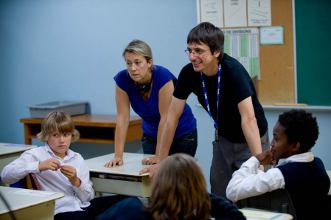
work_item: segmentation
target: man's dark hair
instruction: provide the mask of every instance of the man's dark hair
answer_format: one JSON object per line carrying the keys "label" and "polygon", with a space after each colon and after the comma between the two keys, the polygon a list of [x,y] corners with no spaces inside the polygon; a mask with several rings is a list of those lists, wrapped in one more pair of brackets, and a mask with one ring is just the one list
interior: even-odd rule
{"label": "man's dark hair", "polygon": [[208,22],[202,22],[191,30],[188,35],[187,40],[187,44],[192,43],[196,43],[200,44],[201,42],[207,44],[213,54],[216,50],[220,50],[222,55],[223,53],[224,39],[224,35],[221,29]]}

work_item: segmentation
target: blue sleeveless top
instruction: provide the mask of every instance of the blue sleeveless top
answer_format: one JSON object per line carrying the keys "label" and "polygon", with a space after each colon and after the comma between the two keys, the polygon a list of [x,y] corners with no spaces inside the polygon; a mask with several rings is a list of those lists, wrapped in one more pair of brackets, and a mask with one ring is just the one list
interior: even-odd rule
{"label": "blue sleeveless top", "polygon": [[[167,69],[163,67],[158,65],[153,65],[153,71],[152,76],[153,78],[150,97],[146,100],[143,99],[136,87],[134,81],[130,77],[127,69],[123,70],[116,74],[114,78],[117,85],[118,86],[127,93],[129,98],[132,109],[142,118],[142,129],[144,133],[148,136],[157,139],[157,132],[160,119],[160,115],[158,106],[159,98],[158,99],[159,90],[168,82],[172,80],[175,84],[177,80],[175,76]],[[196,127],[196,120],[189,106],[186,103],[177,127],[174,138],[178,138],[184,135],[191,133]]]}

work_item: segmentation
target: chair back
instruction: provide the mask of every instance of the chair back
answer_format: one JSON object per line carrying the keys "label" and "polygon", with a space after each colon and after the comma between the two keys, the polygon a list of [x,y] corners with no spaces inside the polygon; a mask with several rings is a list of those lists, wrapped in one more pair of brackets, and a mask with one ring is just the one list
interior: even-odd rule
{"label": "chair back", "polygon": [[38,181],[35,177],[35,174],[31,173],[29,173],[29,174],[19,181],[20,182],[19,187],[22,188],[30,189],[39,190],[41,189]]}

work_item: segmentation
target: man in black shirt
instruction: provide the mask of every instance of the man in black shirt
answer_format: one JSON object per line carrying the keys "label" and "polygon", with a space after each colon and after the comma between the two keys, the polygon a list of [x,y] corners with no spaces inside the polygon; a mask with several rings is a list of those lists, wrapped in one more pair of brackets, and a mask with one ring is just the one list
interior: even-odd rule
{"label": "man in black shirt", "polygon": [[[182,112],[188,96],[193,92],[197,97],[199,102],[212,118],[214,122],[215,134],[215,141],[213,141],[213,155],[210,178],[211,186],[211,190],[214,194],[225,196],[226,187],[234,171],[238,169],[242,163],[248,159],[251,155],[256,155],[262,152],[262,147],[265,149],[269,147],[267,124],[263,109],[258,100],[253,83],[249,75],[243,66],[236,60],[223,52],[224,38],[223,32],[212,24],[207,22],[202,22],[191,30],[187,38],[187,50],[190,63],[183,67],[179,75],[178,80],[168,112],[165,127],[161,139],[160,146],[157,146],[158,151],[155,156],[144,161],[147,164],[157,163],[167,157],[172,140],[177,126],[178,120]],[[143,171],[153,173],[155,166]]]}

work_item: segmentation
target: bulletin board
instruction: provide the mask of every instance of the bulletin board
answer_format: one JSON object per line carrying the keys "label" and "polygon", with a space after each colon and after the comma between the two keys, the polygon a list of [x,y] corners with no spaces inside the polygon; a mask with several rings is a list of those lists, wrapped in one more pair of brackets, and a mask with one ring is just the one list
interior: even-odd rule
{"label": "bulletin board", "polygon": [[259,100],[264,104],[287,103],[295,103],[296,101],[295,81],[294,60],[293,31],[293,25],[292,0],[272,0],[271,3],[272,26],[282,26],[284,31],[284,45],[260,45],[260,61],[261,75],[260,79],[255,81],[256,88],[258,93]]}
{"label": "bulletin board", "polygon": [[[259,49],[260,69],[260,76],[257,78],[253,78],[259,99],[262,104],[289,103],[296,103],[296,93],[294,63],[293,24],[292,0],[271,0],[271,26],[279,26],[283,27],[284,37],[283,35],[284,42],[283,44],[267,45],[260,45]],[[199,6],[199,0],[198,2],[198,8]]]}

